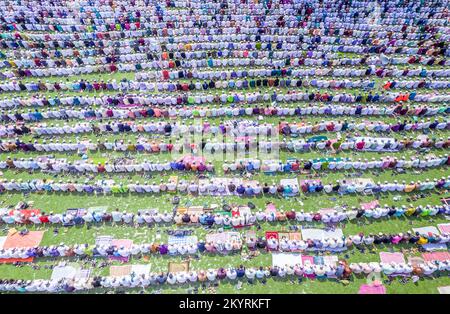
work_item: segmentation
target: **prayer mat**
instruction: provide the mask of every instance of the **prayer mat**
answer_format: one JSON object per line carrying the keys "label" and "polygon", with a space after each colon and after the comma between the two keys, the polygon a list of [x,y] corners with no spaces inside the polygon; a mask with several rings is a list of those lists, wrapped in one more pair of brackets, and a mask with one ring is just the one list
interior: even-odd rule
{"label": "prayer mat", "polygon": [[[236,207],[232,209],[231,214],[232,217],[239,217],[247,215],[247,217],[251,215],[251,210],[249,207],[245,206],[241,206],[237,208]],[[233,226],[233,228],[240,228],[247,227],[252,225],[254,224],[243,224],[239,225]]]}
{"label": "prayer mat", "polygon": [[276,206],[272,203],[270,203],[266,205],[265,213],[268,214],[276,214],[277,212]]}
{"label": "prayer mat", "polygon": [[323,261],[325,265],[336,266],[338,261],[338,257],[335,255],[327,255],[323,256]]}
{"label": "prayer mat", "polygon": [[182,215],[188,212],[188,208],[184,207],[177,207],[176,211],[178,215],[179,214],[183,214]]}
{"label": "prayer mat", "polygon": [[324,209],[320,209],[318,212],[322,215],[333,213],[334,213],[335,209],[333,208],[322,208]]}
{"label": "prayer mat", "polygon": [[277,173],[277,169],[276,171],[275,168],[269,166],[272,164],[277,164],[277,166],[280,162],[281,164],[281,160],[264,160],[262,163],[262,169],[265,169],[264,172],[265,175],[274,175]]}
{"label": "prayer mat", "polygon": [[323,256],[315,256],[313,257],[314,259],[314,264],[317,265],[324,265],[324,261]]}
{"label": "prayer mat", "polygon": [[427,251],[439,251],[443,250],[444,251],[448,250],[447,244],[443,243],[428,243],[421,246]]}
{"label": "prayer mat", "polygon": [[272,253],[272,265],[275,267],[282,267],[289,266],[302,265],[302,261],[301,256],[299,253]]}
{"label": "prayer mat", "polygon": [[439,287],[437,288],[440,294],[450,294],[450,286],[442,286],[444,287]]}
{"label": "prayer mat", "polygon": [[403,254],[398,252],[393,253],[387,252],[380,252],[379,255],[380,255],[380,259],[382,263],[389,263],[393,262],[396,263],[405,263],[405,258]]}
{"label": "prayer mat", "polygon": [[360,205],[363,210],[374,209],[378,207],[379,207],[379,201],[377,200],[372,201],[367,203],[361,203]]}
{"label": "prayer mat", "polygon": [[108,206],[98,206],[96,207],[91,207],[87,209],[88,213],[101,213],[108,210]]}
{"label": "prayer mat", "polygon": [[112,236],[98,236],[95,241],[95,244],[99,246],[110,246],[112,242],[113,238]]}
{"label": "prayer mat", "polygon": [[254,230],[249,230],[244,233],[244,238],[245,236],[248,240],[248,238],[252,238],[255,239],[256,237],[256,231]]}
{"label": "prayer mat", "polygon": [[131,273],[133,273],[138,276],[144,275],[148,275],[150,273],[151,265],[149,264],[139,264],[137,265],[132,265],[131,269]]}
{"label": "prayer mat", "polygon": [[74,279],[78,270],[78,269],[72,266],[68,265],[66,266],[56,266],[54,267],[52,272],[51,277],[52,280],[69,279]]}
{"label": "prayer mat", "polygon": [[302,240],[302,237],[300,232],[289,232],[289,240],[294,240],[298,241]]}
{"label": "prayer mat", "polygon": [[436,234],[440,234],[438,229],[436,227],[432,226],[426,226],[428,227],[414,228],[413,227],[413,231],[416,232],[417,232],[422,235],[428,235],[428,233]]}
{"label": "prayer mat", "polygon": [[179,160],[186,164],[187,163],[191,163],[195,162],[197,164],[203,163],[203,165],[206,161],[206,158],[202,156],[199,156],[187,155],[183,157]]}
{"label": "prayer mat", "polygon": [[420,257],[408,257],[408,262],[412,264],[414,266],[416,266],[420,264],[424,263],[424,259]]}
{"label": "prayer mat", "polygon": [[191,206],[187,209],[187,213],[190,215],[194,214],[199,215],[203,214],[204,213],[204,209],[203,206]]}
{"label": "prayer mat", "polygon": [[130,274],[132,269],[132,265],[125,265],[123,266],[110,266],[110,276],[115,277],[117,277],[126,276]]}
{"label": "prayer mat", "polygon": [[[312,256],[303,256],[302,254],[302,264],[305,265],[314,265],[314,257]],[[315,279],[315,274],[303,274],[303,277],[310,279]]]}
{"label": "prayer mat", "polygon": [[183,262],[169,262],[168,265],[168,272],[172,273],[183,272],[188,272],[189,270],[189,261],[185,261]]}
{"label": "prayer mat", "polygon": [[247,206],[241,206],[238,208],[238,212],[239,216],[247,215],[251,215],[252,213],[251,214],[251,209]]}
{"label": "prayer mat", "polygon": [[286,239],[284,240],[289,240],[290,236],[289,238],[289,233],[287,232],[278,232],[278,237],[280,241]]}
{"label": "prayer mat", "polygon": [[360,288],[358,294],[386,294],[386,287],[382,285],[374,285],[368,284],[364,284],[360,286]]}
{"label": "prayer mat", "polygon": [[133,243],[133,241],[128,239],[114,239],[111,241],[111,245],[119,248],[122,247],[126,248],[128,249],[132,247]]}
{"label": "prayer mat", "polygon": [[76,217],[81,217],[86,214],[86,209],[82,208],[70,208],[66,210],[66,215],[68,214],[72,215]]}
{"label": "prayer mat", "polygon": [[10,264],[20,262],[25,263],[29,263],[33,262],[34,258],[32,257],[28,257],[30,258],[0,258],[0,263],[6,264]]}
{"label": "prayer mat", "polygon": [[312,159],[311,163],[323,162],[321,163],[328,162],[337,162],[349,160],[348,158],[341,158],[329,157],[327,158],[318,158]]}
{"label": "prayer mat", "polygon": [[[265,237],[268,242],[269,239],[273,239],[277,240],[277,243],[279,240],[279,233],[275,231],[268,231],[266,232],[265,233]],[[278,249],[272,249],[267,246],[267,250],[270,251],[274,251]]]}
{"label": "prayer mat", "polygon": [[307,228],[307,229],[301,229],[302,239],[321,240],[327,238],[342,238],[343,234],[342,229],[336,229],[332,231],[332,230],[327,231],[322,229],[316,229],[310,228],[312,229]]}
{"label": "prayer mat", "polygon": [[88,279],[90,277],[92,270],[90,269],[79,269],[75,275],[75,279]]}
{"label": "prayer mat", "polygon": [[215,242],[219,241],[223,242],[231,240],[240,240],[240,234],[239,232],[227,231],[228,232],[223,232],[208,234],[206,236],[206,241],[209,242]]}
{"label": "prayer mat", "polygon": [[29,233],[25,235],[20,235],[20,233],[18,232],[8,235],[3,245],[4,250],[5,249],[14,248],[28,248],[38,246],[42,240],[44,233],[44,231],[29,231]]}
{"label": "prayer mat", "polygon": [[357,186],[357,185],[361,185],[365,186],[372,185],[372,186],[375,185],[374,180],[370,178],[357,178],[355,179],[350,179],[346,180],[348,185],[353,184]]}
{"label": "prayer mat", "polygon": [[314,258],[313,256],[303,255],[301,256],[302,264],[304,265],[308,264],[308,263],[312,265],[314,265]]}
{"label": "prayer mat", "polygon": [[182,245],[197,244],[198,240],[199,239],[195,236],[169,236],[168,239],[168,245]]}
{"label": "prayer mat", "polygon": [[446,233],[450,233],[450,223],[446,223],[448,224],[438,224],[437,226],[439,230],[442,234]]}
{"label": "prayer mat", "polygon": [[116,256],[110,255],[112,256],[108,256],[108,259],[114,261],[125,262],[123,263],[128,262],[129,262],[129,257]]}
{"label": "prayer mat", "polygon": [[430,253],[423,253],[422,256],[425,261],[443,261],[450,260],[450,253],[448,252],[434,252]]}

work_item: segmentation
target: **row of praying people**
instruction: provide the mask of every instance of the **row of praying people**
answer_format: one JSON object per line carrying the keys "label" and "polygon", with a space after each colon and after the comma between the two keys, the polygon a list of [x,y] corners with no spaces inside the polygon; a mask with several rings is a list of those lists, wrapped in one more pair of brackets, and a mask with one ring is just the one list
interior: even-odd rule
{"label": "row of praying people", "polygon": [[307,181],[301,184],[300,188],[303,193],[317,193],[324,192],[328,194],[330,193],[349,194],[374,193],[372,194],[387,193],[402,192],[406,193],[428,191],[438,189],[438,190],[450,187],[450,178],[441,177],[440,179],[435,179],[431,180],[428,178],[424,181],[410,181],[409,183],[404,180],[400,182],[397,179],[392,182],[385,181],[376,183],[367,181],[358,182],[354,182],[350,180],[336,180],[335,184],[331,183],[324,184],[320,182],[309,182]]}
{"label": "row of praying people", "polygon": [[[225,173],[237,171],[256,172],[285,173],[296,172],[303,170],[325,171],[330,170],[340,170],[349,171],[353,170],[390,169],[412,169],[416,168],[421,169],[440,167],[450,165],[450,155],[441,155],[434,157],[413,157],[409,160],[404,157],[398,158],[384,157],[377,160],[373,157],[371,160],[359,158],[358,160],[347,159],[305,160],[302,159],[283,162],[279,160],[261,162],[259,159],[245,160],[237,160],[233,162],[224,161],[222,168]],[[152,162],[144,160],[143,162],[130,161],[125,163],[109,161],[102,163],[97,163],[87,160],[81,160],[69,161],[62,159],[50,158],[43,160],[36,160],[32,158],[15,158],[7,157],[6,161],[0,161],[0,169],[8,169],[32,171],[50,171],[53,173],[87,173],[152,172],[175,171],[214,172],[214,165],[210,162],[202,162],[178,160],[159,162]]]}
{"label": "row of praying people", "polygon": [[406,182],[395,180],[391,182],[386,181],[375,183],[369,180],[361,180],[356,182],[349,180],[338,180],[334,183],[323,183],[319,181],[305,181],[300,186],[288,184],[274,184],[256,182],[251,184],[245,183],[231,183],[226,184],[222,182],[217,183],[212,180],[208,182],[201,182],[181,180],[177,183],[171,181],[165,184],[162,179],[160,184],[146,182],[142,183],[138,182],[126,184],[122,183],[116,183],[112,180],[93,183],[88,179],[83,182],[75,181],[58,181],[43,179],[34,179],[25,181],[21,179],[0,180],[0,193],[19,192],[28,193],[37,192],[78,193],[78,195],[110,194],[149,193],[178,193],[194,195],[200,195],[221,196],[234,195],[251,198],[258,197],[291,196],[299,195],[300,190],[304,193],[319,193],[324,192],[328,194],[334,193],[343,194],[360,194],[400,193],[423,192],[437,190],[447,190],[450,186],[450,177],[437,179],[430,179]]}
{"label": "row of praying people", "polygon": [[[87,81],[83,80],[72,82],[68,80],[57,82],[43,81],[18,82],[14,80],[0,84],[0,91],[7,92],[56,92],[60,91],[71,92],[93,92],[116,91],[129,92],[136,91],[142,93],[165,93],[182,92],[191,94],[198,91],[207,92],[219,91],[223,92],[243,90],[247,91],[272,89],[276,88],[280,96],[275,92],[270,96],[273,101],[283,101],[283,94],[287,92],[296,92],[301,88],[329,89],[333,91],[359,89],[366,91],[375,89],[375,81],[367,79],[352,80],[346,79],[327,79],[305,78],[301,79],[291,78],[259,78],[253,79],[240,79],[199,81],[187,80],[163,82],[139,81],[122,79],[118,83],[116,79],[109,81]],[[386,90],[419,90],[423,89],[444,90],[449,88],[449,80],[440,80],[388,81],[381,86]],[[326,101],[335,101],[340,99],[326,92],[320,96]],[[220,102],[235,102],[234,98],[229,100],[227,95],[227,99],[220,98]],[[355,101],[359,102],[363,101],[363,95],[357,95]],[[195,96],[191,101],[188,97],[188,103],[195,102]],[[410,100],[410,96],[406,96],[402,101]]]}
{"label": "row of praying people", "polygon": [[[233,104],[233,106],[252,104],[263,106],[270,102],[276,102],[278,106],[293,105],[297,102],[314,102],[318,103],[331,102],[336,106],[340,103],[360,105],[366,103],[393,103],[398,106],[410,102],[427,103],[432,109],[436,108],[435,103],[441,103],[447,100],[446,95],[437,93],[429,94],[418,93],[414,90],[409,93],[388,92],[362,93],[355,94],[338,93],[334,94],[326,92],[314,91],[304,91],[290,90],[286,93],[278,92],[270,88],[271,93],[258,91],[244,94],[240,92],[229,94],[196,93],[190,96],[188,92],[182,92],[177,95],[161,93],[157,94],[121,95],[106,95],[102,93],[91,97],[80,94],[65,97],[59,83],[54,83],[59,94],[46,96],[34,95],[28,98],[18,97],[4,97],[0,102],[0,107],[5,108],[17,107],[70,106],[113,105],[121,107],[146,106],[181,106],[186,105],[193,106],[204,105]],[[108,83],[101,83],[102,88],[108,89]],[[239,111],[232,113],[238,115]],[[125,86],[128,84],[121,82]]]}
{"label": "row of praying people", "polygon": [[303,170],[313,170],[317,171],[324,170],[343,170],[347,171],[356,170],[383,169],[404,169],[418,168],[420,169],[450,165],[450,156],[440,156],[433,158],[424,157],[423,159],[415,157],[409,160],[404,157],[398,158],[384,157],[377,160],[373,157],[372,159],[364,159],[360,158],[356,160],[352,160],[351,158],[343,159],[313,160],[303,160],[303,159],[285,162],[275,160],[262,162],[258,159],[244,160],[239,160],[232,162],[224,161],[222,168],[225,173],[239,171],[255,172],[260,171],[274,173],[284,173],[297,172]]}
{"label": "row of praying people", "polygon": [[[332,106],[309,104],[305,106],[294,105],[288,106],[261,105],[249,106],[238,106],[226,108],[205,106],[197,107],[175,106],[171,107],[161,106],[148,106],[143,103],[139,103],[139,98],[130,96],[131,100],[123,99],[115,107],[111,107],[108,101],[99,101],[95,95],[93,102],[85,106],[99,106],[103,108],[78,108],[74,105],[62,106],[56,109],[48,108],[44,110],[34,109],[34,111],[18,110],[0,110],[0,122],[11,122],[32,121],[39,122],[45,119],[63,119],[67,120],[76,119],[106,119],[173,118],[209,118],[243,116],[275,116],[279,117],[300,116],[319,116],[323,115],[342,116],[425,116],[444,115],[450,113],[450,108],[444,105],[438,106],[409,106],[401,104],[394,106],[383,107],[363,104],[350,106],[336,104]],[[121,108],[121,105],[137,104],[139,108]]]}
{"label": "row of praying people", "polygon": [[[308,50],[258,51],[238,50],[230,50],[186,52],[170,53],[174,59],[165,60],[158,56],[153,55],[149,52],[145,53],[146,48],[140,48],[141,53],[125,52],[132,47],[125,47],[116,49],[117,56],[112,52],[93,53],[98,57],[88,56],[78,56],[74,58],[40,59],[40,58],[4,60],[2,75],[9,79],[63,77],[87,74],[116,73],[136,72],[136,79],[140,81],[152,79],[168,80],[188,78],[230,79],[240,77],[254,77],[277,76],[281,76],[306,77],[310,76],[349,77],[358,77],[375,76],[380,78],[391,77],[399,78],[404,76],[411,77],[417,76],[424,78],[449,77],[450,73],[447,68],[450,63],[448,59],[437,59],[433,57],[390,57],[392,68],[381,62],[379,57],[368,55],[364,57],[338,58],[336,53]],[[410,66],[411,64],[419,66],[408,69],[399,69],[395,66]],[[249,70],[228,70],[234,67],[244,67]],[[424,68],[432,64],[442,68],[428,69]],[[274,66],[278,68],[289,66],[289,69],[270,70]],[[93,50],[81,50],[87,54]],[[152,70],[154,74],[144,73]]]}
{"label": "row of praying people", "polygon": [[112,256],[126,258],[154,254],[165,255],[191,255],[199,253],[207,254],[214,253],[228,254],[239,252],[245,247],[251,250],[263,250],[289,252],[308,251],[334,251],[354,247],[385,245],[404,245],[447,244],[450,240],[450,234],[444,233],[439,235],[430,233],[422,234],[415,232],[385,234],[380,232],[376,235],[371,234],[365,235],[361,233],[357,235],[316,239],[305,239],[297,240],[284,237],[280,239],[272,238],[267,239],[263,237],[255,238],[249,237],[244,241],[237,239],[207,241],[200,241],[196,243],[174,243],[164,244],[160,243],[134,244],[128,247],[103,244],[90,245],[84,244],[67,245],[62,242],[58,245],[27,248],[16,248],[0,249],[0,258],[10,258],[19,259],[51,257],[55,258],[72,257],[108,257]]}
{"label": "row of praying people", "polygon": [[[234,49],[265,50],[270,51],[275,50],[300,48],[305,49],[314,48],[325,51],[335,51],[352,52],[360,54],[371,53],[398,54],[431,56],[446,55],[446,50],[442,44],[448,37],[445,26],[433,28],[434,33],[440,32],[443,38],[433,38],[432,32],[422,33],[416,28],[409,32],[400,32],[397,36],[405,36],[410,38],[382,38],[385,33],[377,31],[341,30],[344,34],[306,34],[312,29],[278,27],[278,34],[269,34],[276,31],[277,27],[266,27],[266,32],[256,27],[235,27],[227,29],[238,33],[234,34],[223,34],[223,28],[211,28],[202,32],[197,28],[183,28],[177,31],[171,30],[172,35],[163,36],[164,31],[168,32],[168,29],[150,29],[93,31],[79,33],[39,32],[23,33],[16,31],[6,32],[3,36],[5,40],[4,47],[9,49],[18,48],[26,49],[41,48],[64,48],[102,46],[112,46],[106,42],[110,40],[145,38],[155,36],[164,41],[162,48],[152,39],[146,40],[152,51],[188,51],[206,49],[222,48]],[[144,41],[138,41],[139,45],[145,45]],[[367,36],[378,36],[378,38],[367,38]],[[98,40],[99,44],[95,45],[95,40]],[[320,32],[320,27],[314,30]],[[272,16],[265,15],[270,19]],[[391,37],[395,35],[391,33]]]}
{"label": "row of praying people", "polygon": [[[274,141],[259,140],[252,143],[246,142],[239,144],[237,140],[224,142],[208,141],[199,145],[195,143],[174,141],[166,142],[139,138],[134,141],[117,140],[104,142],[100,140],[94,141],[64,140],[45,139],[41,141],[25,142],[18,138],[14,140],[0,140],[0,152],[75,152],[82,154],[94,151],[146,152],[151,153],[178,153],[189,152],[193,149],[202,150],[204,154],[219,154],[234,151],[245,152],[256,149],[263,153],[267,153],[278,150],[292,152],[309,152],[315,150],[323,150],[346,151],[353,150],[357,151],[394,152],[409,149],[419,150],[424,149],[446,149],[450,147],[450,138],[445,139],[441,137],[437,139],[405,137],[401,140],[394,138],[363,137],[365,138],[350,138],[343,140],[336,140],[330,139],[308,143],[306,140]],[[364,161],[376,162],[373,156],[372,159],[364,159]],[[296,171],[300,169],[292,164],[292,170]],[[408,163],[402,167],[408,167]],[[224,170],[228,169],[227,165]]]}
{"label": "row of praying people", "polygon": [[37,225],[48,224],[68,226],[85,224],[92,224],[107,223],[133,225],[141,227],[163,224],[197,224],[222,227],[236,227],[250,225],[256,223],[293,221],[298,222],[321,222],[325,224],[336,224],[346,220],[373,219],[408,217],[415,218],[450,214],[450,207],[446,205],[423,205],[415,206],[411,205],[394,206],[385,205],[367,209],[353,207],[347,210],[333,210],[329,212],[315,212],[293,209],[286,211],[280,210],[275,213],[259,210],[253,213],[231,216],[218,213],[179,213],[175,214],[154,210],[139,210],[136,214],[116,209],[111,212],[104,211],[86,212],[74,214],[70,212],[62,213],[51,212],[47,215],[45,212],[33,213],[29,216],[24,215],[20,210],[15,210],[1,214],[1,222],[8,225],[19,224],[32,224]]}
{"label": "row of praying people", "polygon": [[336,264],[302,264],[280,266],[256,267],[247,267],[243,266],[202,270],[194,270],[171,273],[162,272],[158,273],[153,272],[149,274],[131,274],[117,277],[97,276],[90,278],[60,279],[36,279],[32,280],[0,279],[0,291],[22,293],[54,293],[61,292],[70,293],[80,291],[95,291],[95,289],[141,288],[156,287],[164,285],[180,285],[201,282],[237,281],[245,279],[252,282],[263,282],[269,278],[278,278],[282,279],[295,278],[314,278],[334,280],[349,279],[353,275],[360,277],[364,275],[368,276],[374,273],[381,273],[388,276],[398,274],[410,276],[427,277],[444,274],[450,270],[450,261],[436,261],[422,262],[414,265],[410,263],[386,263],[374,262],[349,264],[345,261],[340,261]]}
{"label": "row of praying people", "polygon": [[124,172],[128,173],[139,172],[152,172],[175,171],[211,172],[210,173],[214,172],[214,165],[210,162],[178,160],[162,162],[152,162],[148,161],[140,162],[133,161],[125,163],[113,162],[96,163],[92,161],[81,160],[72,162],[61,159],[50,158],[45,160],[36,160],[32,158],[25,159],[25,158],[15,159],[8,158],[4,161],[0,161],[0,169],[8,169],[34,171],[49,171],[53,173],[115,173]]}
{"label": "row of praying people", "polygon": [[11,124],[0,125],[0,137],[12,137],[26,133],[30,133],[40,136],[93,133],[97,134],[110,133],[149,133],[170,136],[180,135],[184,136],[196,134],[205,134],[240,137],[251,136],[274,136],[278,133],[288,136],[297,136],[301,134],[333,133],[340,132],[359,132],[367,131],[387,134],[401,132],[441,131],[450,129],[450,123],[445,119],[424,119],[400,120],[395,123],[387,123],[381,120],[377,121],[335,120],[330,121],[322,120],[315,122],[307,122],[289,123],[281,120],[278,124],[243,121],[213,123],[208,121],[188,122],[184,121],[162,122],[150,122],[127,120],[118,120],[95,123],[84,122],[74,123],[33,123],[17,125]]}

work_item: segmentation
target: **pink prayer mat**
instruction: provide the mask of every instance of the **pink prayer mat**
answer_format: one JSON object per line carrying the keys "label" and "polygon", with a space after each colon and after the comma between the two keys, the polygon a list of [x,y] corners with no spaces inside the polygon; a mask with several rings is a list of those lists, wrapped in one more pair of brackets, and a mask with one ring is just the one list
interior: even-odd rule
{"label": "pink prayer mat", "polygon": [[[304,265],[309,262],[312,265],[314,265],[314,257],[312,256],[303,256],[303,255],[301,256],[302,260],[302,264]],[[311,275],[304,274],[303,276],[306,278],[313,279],[315,278],[315,274],[309,274]]]}
{"label": "pink prayer mat", "polygon": [[429,253],[423,253],[422,256],[425,261],[443,261],[450,260],[450,253],[448,252],[433,252]]}
{"label": "pink prayer mat", "polygon": [[304,262],[310,262],[311,265],[314,265],[314,257],[312,256],[305,256],[303,255],[301,256],[303,265],[306,263]]}
{"label": "pink prayer mat", "polygon": [[403,254],[401,253],[395,252],[397,253],[384,252],[380,252],[380,258],[381,262],[386,263],[392,263],[390,262],[399,263],[405,263],[405,259]]}
{"label": "pink prayer mat", "polygon": [[373,209],[378,207],[379,205],[379,201],[377,200],[372,201],[367,203],[361,203],[361,208],[364,210]]}
{"label": "pink prayer mat", "polygon": [[206,162],[206,158],[201,156],[198,156],[186,155],[180,159],[184,163],[191,163],[196,162],[197,164],[202,163],[204,164]]}
{"label": "pink prayer mat", "polygon": [[446,224],[440,224],[439,223],[438,228],[441,233],[450,233],[450,223]]}
{"label": "pink prayer mat", "polygon": [[386,290],[385,286],[381,285],[374,285],[364,284],[360,286],[360,288],[358,294],[386,294]]}
{"label": "pink prayer mat", "polygon": [[272,203],[271,203],[267,205],[266,208],[266,213],[272,213],[276,214],[277,213],[276,206]]}
{"label": "pink prayer mat", "polygon": [[133,241],[128,239],[113,239],[111,243],[112,246],[119,247],[119,248],[123,246],[125,248],[131,248],[133,244]]}
{"label": "pink prayer mat", "polygon": [[322,215],[333,213],[336,210],[333,208],[323,208],[319,210],[319,213]]}

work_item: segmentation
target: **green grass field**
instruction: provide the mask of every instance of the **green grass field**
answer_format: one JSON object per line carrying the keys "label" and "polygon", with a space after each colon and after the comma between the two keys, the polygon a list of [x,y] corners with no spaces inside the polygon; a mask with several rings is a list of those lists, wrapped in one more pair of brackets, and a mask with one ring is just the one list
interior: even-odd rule
{"label": "green grass field", "polygon": [[[64,213],[68,208],[106,206],[110,212],[114,208],[135,212],[140,209],[157,208],[161,211],[172,211],[171,194],[153,195],[126,194],[103,196],[81,194],[35,193],[24,195],[20,193],[0,193],[0,208],[14,206],[21,201],[32,202],[32,206],[46,212]],[[366,278],[353,276],[348,284],[332,280],[312,280],[305,279],[301,282],[288,279],[270,279],[265,283],[252,284],[244,282],[240,289],[234,283],[222,282],[217,286],[187,285],[175,288],[168,286],[146,289],[144,293],[191,293],[196,287],[199,293],[292,293],[296,294],[311,293],[357,293],[360,285],[367,282]],[[312,213],[322,208],[359,206],[363,202],[372,201],[374,196],[322,194],[305,195],[301,193],[295,198],[268,197],[256,198],[190,196],[180,195],[180,205],[243,204],[254,203],[257,209],[264,209],[267,202],[273,202],[280,210],[301,209]],[[119,238],[132,239],[136,244],[167,240],[167,230],[178,228],[173,225],[148,228],[106,224],[98,225],[66,228],[45,226],[28,228],[46,231],[41,245],[47,245],[87,243],[92,244],[97,236],[109,235]],[[376,220],[361,220],[339,224],[346,236],[360,232],[369,233],[389,233],[410,231],[414,227],[432,226],[449,221],[445,216],[429,218],[397,218]],[[118,182],[128,183],[132,181],[156,181],[174,175],[191,180],[197,177],[192,173],[115,174],[85,175],[52,175],[39,172],[28,173],[23,171],[3,170],[0,179],[16,179],[45,178],[55,180],[97,180],[110,177]],[[428,170],[411,170],[401,173],[390,171],[365,171],[358,175],[355,171],[321,172],[317,175],[324,183],[357,176],[371,178],[375,181],[414,181],[439,178],[450,174],[447,166]],[[252,258],[245,249],[240,256],[236,254],[227,256],[202,254],[190,259],[192,269],[202,269],[243,265],[248,266],[271,266],[271,254],[263,252]],[[25,265],[0,265],[0,278],[31,279],[48,279],[51,275],[51,267],[59,262],[51,259],[40,259],[34,263]],[[431,294],[438,293],[437,287],[450,285],[450,277],[446,274],[441,277],[422,279],[416,283],[395,280],[385,284],[389,294],[411,293]],[[450,196],[448,191],[433,191],[423,194],[388,193],[381,196],[380,203],[391,205],[416,205],[440,204],[441,198]],[[379,251],[401,251],[407,256],[421,255],[417,248],[406,245],[394,247],[387,245],[363,252],[354,249],[338,254],[339,258],[346,259],[350,262],[364,262],[379,261]],[[387,156],[402,157],[424,156],[431,153],[436,155],[449,154],[448,150],[433,150],[424,152],[409,150],[392,153],[344,152],[335,156],[356,159],[361,158],[379,158]],[[111,134],[103,135],[87,134],[80,136],[60,136],[52,138],[59,140],[64,139],[72,142],[89,139],[95,141],[134,140],[137,136],[133,134]],[[132,264],[151,264],[151,271],[167,271],[168,261],[182,261],[182,257],[152,256],[148,259],[131,259]],[[90,261],[71,259],[69,261],[91,268],[94,275],[109,275],[109,266],[118,264],[100,260]],[[266,223],[239,231],[255,230],[259,236],[270,230],[287,230],[298,223],[287,222],[274,224]],[[314,151],[306,153],[280,153],[280,159],[285,162],[287,158],[309,159],[334,156],[327,152]],[[279,174],[272,176],[259,173],[251,175],[252,179],[275,184],[282,178],[293,177],[306,180],[307,175]],[[98,80],[134,78],[133,73],[119,73],[112,75],[90,75],[68,78],[72,80],[84,79]],[[170,154],[131,153],[127,156],[141,160],[171,160]],[[125,156],[120,152],[105,152],[93,151],[88,153],[89,158],[102,158],[108,160]],[[299,121],[316,122],[322,120],[342,120],[349,117],[324,117],[281,118],[286,121]],[[214,228],[197,227],[183,227],[191,230],[201,239],[208,233],[218,230]],[[4,160],[9,156],[13,158],[38,157],[41,153],[21,153],[0,154],[0,160]],[[241,174],[223,174],[221,161],[214,161],[216,172],[209,177],[237,176]],[[81,159],[79,154],[51,153],[56,157],[73,161]],[[419,131],[389,134],[398,139],[418,136]],[[437,138],[450,136],[450,131],[436,131],[428,135]],[[398,119],[392,117],[378,118],[370,117],[366,120],[381,120],[391,123]],[[152,133],[139,136],[155,140],[165,138]],[[9,97],[17,96],[30,97],[33,93],[5,93]],[[377,79],[376,91],[381,91],[381,85],[388,79]],[[281,119],[276,116],[263,121],[277,124]],[[36,139],[32,134],[20,137],[24,141],[32,141]],[[6,235],[8,230],[4,225],[0,225],[2,235]],[[65,122],[57,120],[45,121],[60,125]],[[212,123],[218,123],[225,118],[210,119]],[[367,136],[378,136],[370,132],[363,132]],[[56,94],[50,92],[45,94],[48,98]],[[126,292],[139,293],[139,288]],[[61,78],[49,78],[50,81],[57,81]],[[78,119],[67,123],[80,123]],[[331,138],[335,138],[335,134],[326,134]],[[352,120],[361,119],[352,116]],[[353,89],[351,93],[359,92]],[[438,117],[442,120],[448,117]],[[70,92],[66,95],[75,95]]]}

